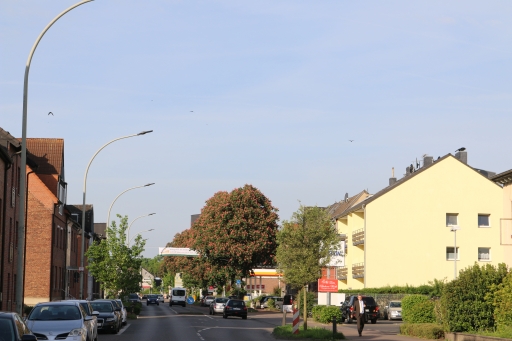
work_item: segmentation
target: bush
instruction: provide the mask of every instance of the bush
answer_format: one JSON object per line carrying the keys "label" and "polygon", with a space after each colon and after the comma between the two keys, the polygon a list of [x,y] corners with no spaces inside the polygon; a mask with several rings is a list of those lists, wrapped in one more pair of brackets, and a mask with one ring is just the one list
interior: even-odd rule
{"label": "bush", "polygon": [[509,272],[505,278],[503,279],[502,283],[492,288],[491,292],[494,292],[494,296],[492,297],[487,293],[488,299],[493,301],[494,313],[494,317],[497,330],[512,329],[512,272]]}
{"label": "bush", "polygon": [[422,338],[429,339],[444,339],[444,332],[442,326],[438,324],[428,323],[404,323],[400,325],[400,334],[405,335]]}
{"label": "bush", "polygon": [[137,302],[130,302],[125,305],[125,306],[128,313],[131,313],[135,315],[139,315],[141,310],[142,304],[143,303]]}
{"label": "bush", "polygon": [[[306,295],[307,304],[306,302],[307,310],[308,312],[312,312],[313,307],[316,305],[316,301],[315,294],[311,292],[307,292]],[[300,316],[304,317],[303,316],[303,305],[304,293],[302,290],[297,296],[296,300],[297,302],[297,306],[300,312]]]}
{"label": "bush", "polygon": [[426,296],[420,295],[410,295],[402,298],[402,318],[404,322],[415,323],[431,323],[435,322],[434,309],[434,305]]}
{"label": "bush", "polygon": [[494,309],[493,300],[496,295],[496,291],[507,274],[507,270],[506,265],[502,263],[495,267],[490,264],[487,264],[481,267],[476,263],[472,266],[460,271],[458,278],[445,285],[441,299],[444,329],[453,332],[472,332],[493,329],[495,324],[494,317]]}
{"label": "bush", "polygon": [[273,309],[277,308],[276,307],[274,299],[270,298],[267,300],[267,304],[268,308]]}
{"label": "bush", "polygon": [[318,305],[312,308],[312,315],[315,321],[322,323],[331,323],[333,318],[334,317],[335,317],[337,321],[341,321],[342,314],[340,309],[336,306],[330,306]]}
{"label": "bush", "polygon": [[28,316],[33,308],[33,306],[23,305],[23,312],[24,316]]}

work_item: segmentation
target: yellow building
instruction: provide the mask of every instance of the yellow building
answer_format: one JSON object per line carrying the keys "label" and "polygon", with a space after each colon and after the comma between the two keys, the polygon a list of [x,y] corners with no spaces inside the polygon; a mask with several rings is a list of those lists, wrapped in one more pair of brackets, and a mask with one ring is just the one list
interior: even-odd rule
{"label": "yellow building", "polygon": [[338,232],[346,237],[345,266],[337,269],[340,290],[399,285],[423,285],[435,279],[452,280],[458,271],[475,263],[496,265],[506,260],[505,247],[500,242],[500,220],[503,216],[503,189],[484,175],[485,171],[474,169],[467,165],[467,154],[460,152],[455,157],[449,154],[435,161],[430,157],[424,157],[422,168],[410,166],[402,179],[391,178],[389,186],[373,195],[363,192],[352,198],[347,198],[348,207],[331,214],[336,220]]}
{"label": "yellow building", "polygon": [[500,222],[501,234],[501,243],[505,248],[505,259],[508,266],[512,268],[512,169],[496,175],[490,179],[503,186],[503,217]]}

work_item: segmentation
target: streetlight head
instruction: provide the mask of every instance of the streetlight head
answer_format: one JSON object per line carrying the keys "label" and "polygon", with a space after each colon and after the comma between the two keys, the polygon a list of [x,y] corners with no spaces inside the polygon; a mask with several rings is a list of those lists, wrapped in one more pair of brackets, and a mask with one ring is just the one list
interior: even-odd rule
{"label": "streetlight head", "polygon": [[148,232],[151,231],[155,230],[153,229],[149,229]]}
{"label": "streetlight head", "polygon": [[145,185],[143,186],[145,187],[150,186],[156,184],[154,183],[149,183]]}
{"label": "streetlight head", "polygon": [[450,231],[453,232],[458,231],[456,230],[460,230],[460,226],[454,225],[453,227],[452,225]]}
{"label": "streetlight head", "polygon": [[157,213],[151,213],[147,216],[155,215]]}
{"label": "streetlight head", "polygon": [[142,135],[153,132],[153,130],[149,130],[147,131],[143,131],[137,134],[138,135]]}

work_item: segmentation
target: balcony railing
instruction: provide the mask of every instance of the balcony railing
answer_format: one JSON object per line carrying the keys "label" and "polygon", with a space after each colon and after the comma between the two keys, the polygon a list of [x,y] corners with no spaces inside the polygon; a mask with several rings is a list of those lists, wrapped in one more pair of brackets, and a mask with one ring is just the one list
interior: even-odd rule
{"label": "balcony railing", "polygon": [[364,263],[354,263],[356,264],[352,264],[352,276],[354,279],[357,278],[364,278]]}
{"label": "balcony railing", "polygon": [[358,229],[360,230],[355,230],[352,234],[352,240],[354,247],[355,245],[364,244],[364,229]]}
{"label": "balcony railing", "polygon": [[346,267],[338,267],[337,270],[337,279],[340,280],[347,280],[348,276],[348,268]]}

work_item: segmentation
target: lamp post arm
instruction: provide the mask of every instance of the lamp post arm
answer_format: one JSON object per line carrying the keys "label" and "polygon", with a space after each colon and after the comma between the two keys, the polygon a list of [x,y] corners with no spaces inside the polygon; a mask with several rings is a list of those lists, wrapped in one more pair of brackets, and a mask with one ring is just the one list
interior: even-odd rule
{"label": "lamp post arm", "polygon": [[106,228],[109,228],[110,224],[110,216],[111,210],[114,204],[119,197],[123,194],[131,190],[147,186],[148,185],[141,185],[143,186],[138,186],[127,189],[119,194],[113,201],[110,206],[108,211],[107,220],[107,224]]}
{"label": "lamp post arm", "polygon": [[[19,218],[18,258],[16,288],[16,312],[21,315],[23,314],[24,282],[24,272],[25,228],[25,198],[27,190],[26,189],[26,180],[23,175],[20,180],[20,185],[19,192],[21,197],[18,214]],[[64,15],[73,9],[81,5],[95,0],[84,0],[69,7],[54,18],[43,30],[37,38],[30,51],[27,59],[24,76],[23,99],[22,133],[21,152],[21,158],[20,169],[24,174],[26,171],[26,147],[27,125],[27,113],[28,91],[28,81],[31,62],[35,51],[39,43],[44,35],[53,24]]]}

